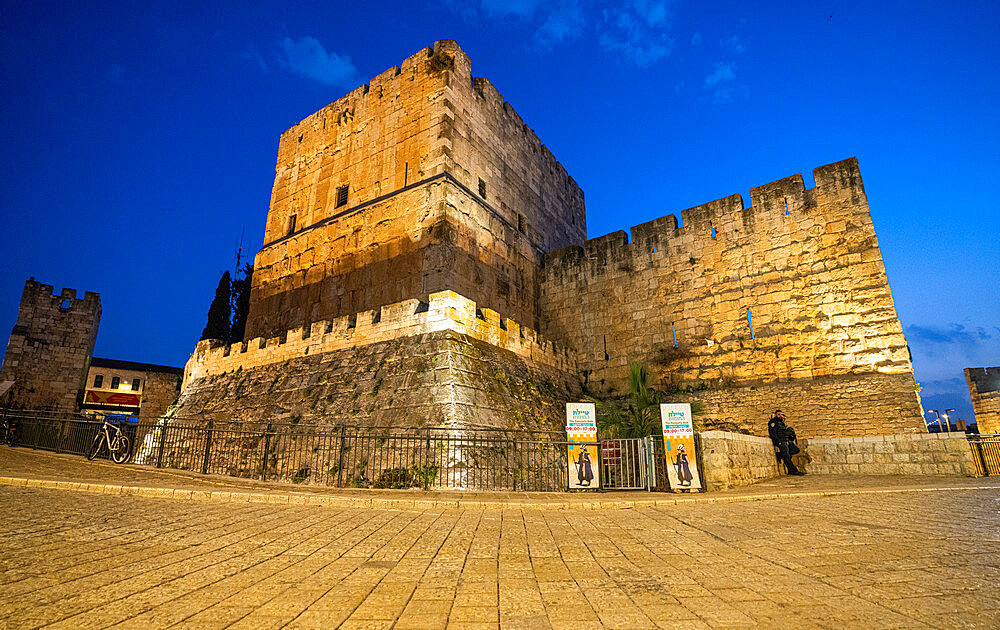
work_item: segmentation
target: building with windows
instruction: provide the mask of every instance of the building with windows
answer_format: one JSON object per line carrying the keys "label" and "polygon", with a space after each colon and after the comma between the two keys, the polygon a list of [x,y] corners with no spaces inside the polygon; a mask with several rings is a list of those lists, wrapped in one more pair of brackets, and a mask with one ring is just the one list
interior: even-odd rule
{"label": "building with windows", "polygon": [[80,406],[84,412],[112,411],[128,413],[143,416],[161,416],[178,395],[183,369],[174,367],[95,357],[90,363]]}

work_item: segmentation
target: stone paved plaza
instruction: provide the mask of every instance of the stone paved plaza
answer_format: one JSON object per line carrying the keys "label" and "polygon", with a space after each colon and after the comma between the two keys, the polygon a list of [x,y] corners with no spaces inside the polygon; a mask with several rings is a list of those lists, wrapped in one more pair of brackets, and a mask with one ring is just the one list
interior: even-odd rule
{"label": "stone paved plaza", "polygon": [[[768,500],[703,501],[632,509],[465,509],[459,508],[387,509],[236,503],[119,496],[45,488],[0,486],[3,550],[0,554],[0,625],[9,628],[55,627],[330,628],[461,628],[828,627],[997,627],[1000,623],[1000,485],[992,480],[953,480],[966,488],[880,491],[838,496],[789,495]],[[0,461],[0,474],[10,474],[10,458]],[[37,457],[52,467],[58,456]]]}

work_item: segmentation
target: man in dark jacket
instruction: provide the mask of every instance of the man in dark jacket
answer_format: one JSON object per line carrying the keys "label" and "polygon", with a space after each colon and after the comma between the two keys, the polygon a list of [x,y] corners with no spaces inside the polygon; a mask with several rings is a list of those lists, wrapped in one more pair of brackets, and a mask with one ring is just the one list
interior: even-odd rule
{"label": "man in dark jacket", "polygon": [[768,424],[768,430],[769,436],[773,444],[776,448],[778,460],[785,464],[788,474],[793,475],[804,475],[805,473],[797,469],[791,459],[793,447],[795,452],[799,452],[795,442],[795,435],[794,430],[786,426],[784,413],[780,409],[775,411]]}

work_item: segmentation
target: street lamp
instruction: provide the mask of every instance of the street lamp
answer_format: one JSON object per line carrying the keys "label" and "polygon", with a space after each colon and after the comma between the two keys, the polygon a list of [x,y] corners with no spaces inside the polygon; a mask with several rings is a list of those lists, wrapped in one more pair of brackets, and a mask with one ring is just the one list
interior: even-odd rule
{"label": "street lamp", "polygon": [[948,431],[949,432],[951,432],[950,412],[953,412],[957,410],[953,408],[949,409],[946,409],[944,412],[944,417],[947,423]]}
{"label": "street lamp", "polygon": [[[934,409],[929,409],[924,413],[928,414],[933,412],[936,416],[936,422],[937,422],[939,426],[939,430],[940,430],[941,418],[939,411]],[[929,422],[927,423],[928,427],[928,432],[930,432],[929,428],[930,424]]]}

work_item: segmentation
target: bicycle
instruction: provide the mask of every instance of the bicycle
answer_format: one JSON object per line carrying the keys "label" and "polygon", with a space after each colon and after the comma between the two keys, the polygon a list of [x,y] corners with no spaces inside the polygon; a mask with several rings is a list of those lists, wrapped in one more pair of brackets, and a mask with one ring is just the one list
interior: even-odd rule
{"label": "bicycle", "polygon": [[120,464],[125,463],[131,455],[129,438],[123,434],[120,427],[105,418],[96,435],[93,443],[86,453],[87,460],[94,460],[105,448],[113,462]]}

